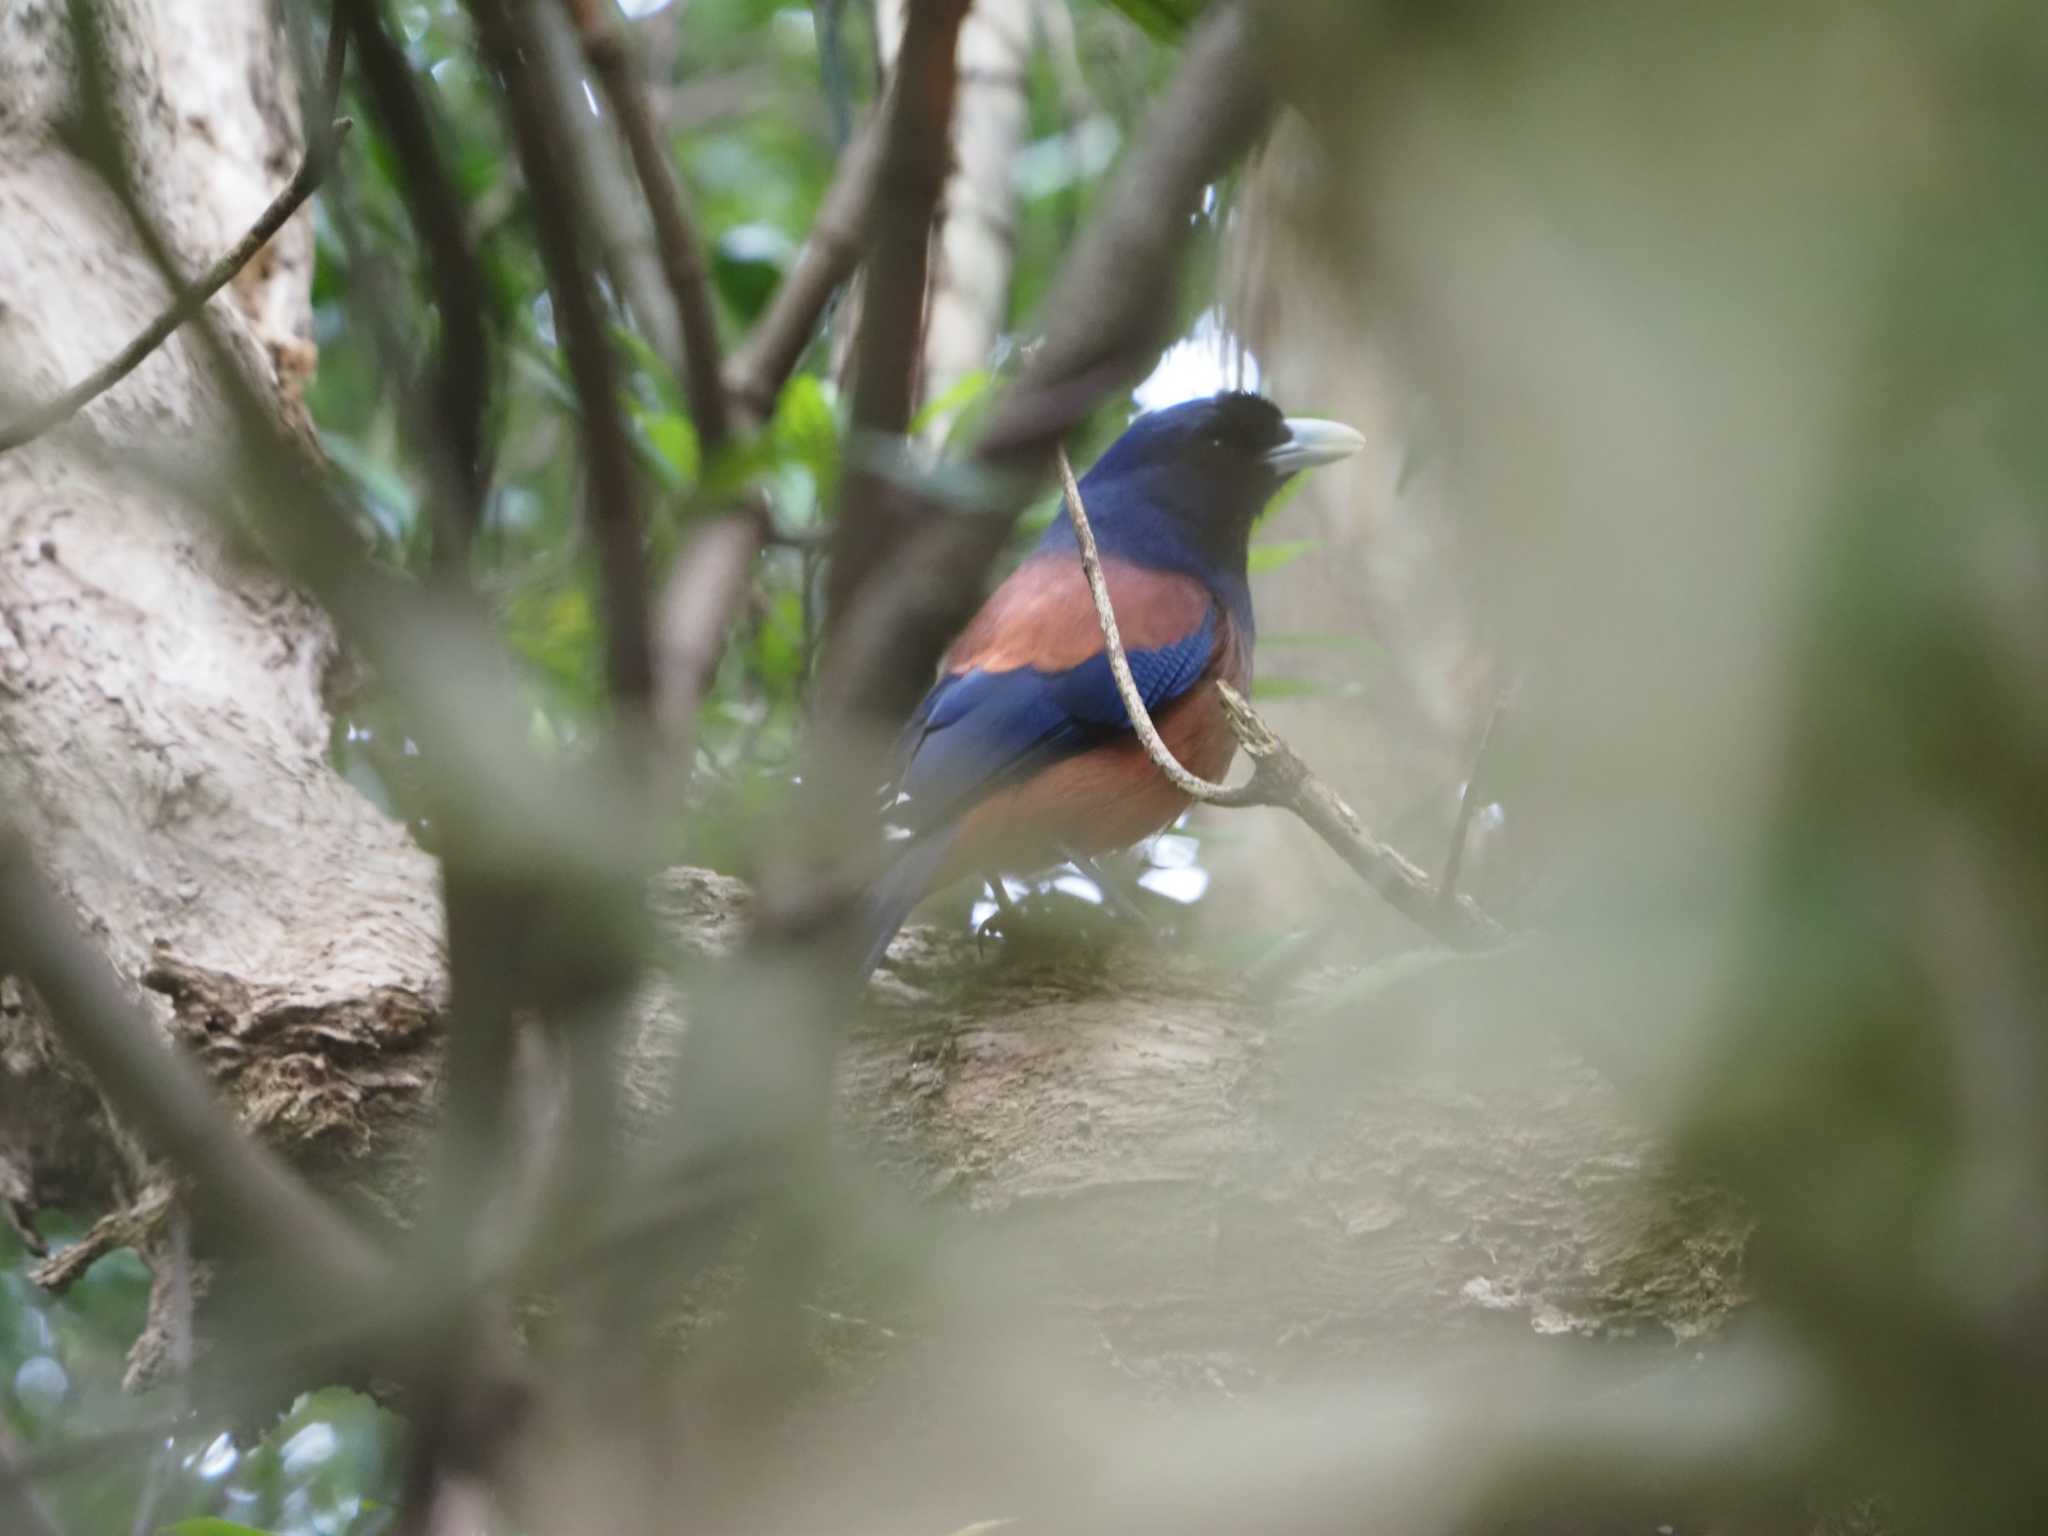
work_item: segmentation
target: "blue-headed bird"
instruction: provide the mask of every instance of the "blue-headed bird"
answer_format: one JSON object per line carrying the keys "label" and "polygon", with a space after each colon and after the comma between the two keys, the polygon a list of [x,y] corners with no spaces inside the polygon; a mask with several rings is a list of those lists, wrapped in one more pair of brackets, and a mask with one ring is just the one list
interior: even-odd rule
{"label": "blue-headed bird", "polygon": [[[1031,870],[1131,846],[1174,824],[1189,803],[1144,752],[1117,691],[1071,523],[1063,512],[947,651],[937,681],[906,725],[888,819],[896,850],[869,901],[870,970],[921,897],[971,873]],[[1213,782],[1227,771],[1236,747],[1213,683],[1220,679],[1248,692],[1255,630],[1247,567],[1254,521],[1281,486],[1297,471],[1350,456],[1365,445],[1361,435],[1335,422],[1286,417],[1255,393],[1224,393],[1140,416],[1079,482],[1133,677],[1164,742],[1186,769]]]}

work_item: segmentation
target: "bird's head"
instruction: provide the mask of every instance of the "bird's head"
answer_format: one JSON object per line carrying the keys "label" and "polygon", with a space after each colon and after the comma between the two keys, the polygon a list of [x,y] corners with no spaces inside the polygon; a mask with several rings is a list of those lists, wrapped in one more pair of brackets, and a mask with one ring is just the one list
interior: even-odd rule
{"label": "bird's head", "polygon": [[[1080,482],[1084,503],[1103,551],[1205,576],[1218,586],[1244,582],[1251,525],[1285,481],[1302,470],[1348,457],[1364,447],[1365,439],[1347,426],[1309,418],[1286,418],[1271,401],[1252,393],[1227,392],[1144,414],[1107,449]],[[1050,536],[1058,540],[1063,517],[1056,522]]]}

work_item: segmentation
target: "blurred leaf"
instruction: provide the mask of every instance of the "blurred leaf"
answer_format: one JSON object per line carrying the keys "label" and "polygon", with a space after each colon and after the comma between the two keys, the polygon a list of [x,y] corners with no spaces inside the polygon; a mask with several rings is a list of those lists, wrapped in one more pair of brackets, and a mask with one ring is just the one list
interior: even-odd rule
{"label": "blurred leaf", "polygon": [[1205,0],[1108,0],[1114,8],[1152,37],[1170,42],[1179,40],[1202,12]]}
{"label": "blurred leaf", "polygon": [[1274,571],[1290,564],[1319,547],[1319,541],[1311,540],[1273,541],[1253,546],[1249,553],[1248,570],[1254,575]]}
{"label": "blurred leaf", "polygon": [[677,490],[696,482],[701,469],[701,456],[697,435],[691,423],[678,414],[664,413],[643,420],[643,430],[650,446],[675,476]]}
{"label": "blurred leaf", "polygon": [[381,535],[389,544],[402,545],[418,526],[418,501],[411,487],[397,471],[368,452],[351,437],[327,430],[320,435],[327,456],[353,485]]}
{"label": "blurred leaf", "polygon": [[185,1520],[160,1528],[164,1536],[270,1536],[269,1532],[260,1529],[213,1517],[199,1517]]}
{"label": "blurred leaf", "polygon": [[1268,632],[1262,630],[1259,636],[1260,647],[1269,649],[1276,648],[1317,649],[1377,653],[1385,649],[1370,636],[1337,632],[1288,631]]}
{"label": "blurred leaf", "polygon": [[1261,677],[1255,679],[1252,692],[1254,699],[1267,702],[1291,698],[1325,696],[1349,691],[1344,687],[1311,679],[1295,677]]}
{"label": "blurred leaf", "polygon": [[912,435],[920,435],[941,420],[964,412],[988,392],[995,380],[995,375],[986,369],[971,371],[940,396],[924,405],[913,418],[910,427]]}
{"label": "blurred leaf", "polygon": [[1097,115],[1024,147],[1012,161],[1012,181],[1021,200],[1036,201],[1057,195],[1101,176],[1112,164],[1123,140],[1121,131],[1112,117]]}
{"label": "blurred leaf", "polygon": [[781,230],[765,223],[749,223],[727,230],[717,241],[712,258],[713,281],[720,294],[745,324],[753,322],[766,306],[795,255],[796,243]]}
{"label": "blurred leaf", "polygon": [[821,379],[809,374],[799,374],[790,380],[779,397],[768,435],[777,456],[803,465],[814,476],[820,498],[830,499],[838,479],[841,452],[839,420]]}

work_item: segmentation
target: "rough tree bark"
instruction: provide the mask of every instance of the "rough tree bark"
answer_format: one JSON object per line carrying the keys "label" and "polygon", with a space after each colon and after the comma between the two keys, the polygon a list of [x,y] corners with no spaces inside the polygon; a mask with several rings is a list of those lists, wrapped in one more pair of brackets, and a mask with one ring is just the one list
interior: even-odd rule
{"label": "rough tree bark", "polygon": [[[122,976],[173,1026],[172,993],[194,999],[199,977],[216,978],[211,1009],[186,1007],[186,1027],[246,1121],[307,1154],[340,1148],[385,1099],[401,1106],[428,1081],[412,1061],[443,998],[435,865],[330,768],[324,684],[337,652],[326,618],[271,577],[234,559],[206,516],[168,489],[174,475],[201,483],[228,440],[228,418],[189,333],[175,337],[68,427],[0,457],[0,800]],[[8,407],[49,396],[114,353],[167,301],[168,292],[103,178],[57,135],[74,87],[63,0],[31,0],[0,15],[0,345]],[[232,244],[293,171],[303,146],[287,47],[267,0],[234,0],[174,15],[141,0],[102,5],[124,148],[179,262],[194,271]],[[48,1049],[19,990],[0,995],[0,1149],[16,1199],[111,1209],[141,1197],[146,1171]],[[310,365],[311,215],[302,212],[211,306],[223,330],[289,413]],[[376,1067],[358,1078],[339,1066],[351,1055]]]}
{"label": "rough tree bark", "polygon": [[[1425,1340],[1507,1312],[1541,1332],[1652,1324],[1685,1337],[1721,1315],[1738,1286],[1730,1230],[1644,1175],[1657,1153],[1595,1072],[1534,1044],[1508,1080],[1477,1089],[1405,1074],[1365,1078],[1304,1129],[1284,1066],[1297,1019],[1213,968],[1156,953],[989,966],[962,940],[915,931],[901,938],[842,1062],[845,1134],[921,1193],[1047,1241],[1036,1295],[1095,1326],[1113,1364],[1165,1385],[1256,1379],[1286,1368],[1312,1339]],[[210,1070],[233,1111],[320,1176],[402,1206],[436,1095],[445,978],[435,864],[330,768],[323,683],[337,651],[324,617],[261,571],[234,561],[202,514],[124,464],[180,441],[200,472],[228,426],[185,338],[176,338],[66,430],[0,458],[0,796],[119,974]],[[165,300],[114,199],[52,132],[67,98],[61,0],[28,0],[0,12],[0,348],[13,397],[41,398],[116,350]],[[300,147],[288,61],[267,0],[225,0],[169,21],[147,0],[106,0],[126,130],[180,258],[195,268],[227,245],[291,170]],[[55,1203],[91,1213],[154,1209],[148,1168],[44,1034],[31,996],[0,979],[0,1194],[23,1216]],[[214,309],[291,411],[307,355],[310,240],[303,214]],[[692,946],[716,952],[743,931],[746,894],[732,882],[685,870],[655,893],[661,918]],[[638,1049],[662,1056],[674,1019],[660,1010],[644,1021]],[[1379,1018],[1371,1001],[1352,1004],[1347,1024],[1368,1031]]]}

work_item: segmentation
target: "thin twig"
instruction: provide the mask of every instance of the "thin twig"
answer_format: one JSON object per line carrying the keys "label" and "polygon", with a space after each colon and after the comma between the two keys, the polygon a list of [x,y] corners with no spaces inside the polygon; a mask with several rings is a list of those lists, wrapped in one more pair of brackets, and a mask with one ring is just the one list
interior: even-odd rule
{"label": "thin twig", "polygon": [[241,240],[174,296],[170,304],[110,361],[50,401],[0,429],[0,453],[17,448],[61,424],[129,374],[243,269],[318,188],[333,160],[332,150],[353,125],[347,117],[334,121],[331,137],[325,144],[309,148],[292,180],[269,204]]}
{"label": "thin twig", "polygon": [[1447,906],[1454,900],[1466,853],[1471,823],[1479,802],[1477,793],[1481,775],[1505,702],[1505,694],[1496,694],[1467,775],[1461,788],[1459,804],[1438,886],[1438,902]]}
{"label": "thin twig", "polygon": [[[174,1376],[175,1411],[182,1417],[190,1412],[193,1318],[189,1221],[174,1201],[169,1213],[169,1229],[156,1261],[169,1266],[169,1277],[152,1276],[168,1289],[168,1353]],[[150,1457],[130,1536],[149,1536],[157,1529],[155,1515],[176,1445],[176,1436],[167,1436]]]}
{"label": "thin twig", "polygon": [[728,402],[721,374],[721,350],[709,283],[693,218],[619,30],[597,7],[571,3],[568,8],[629,152],[652,218],[657,254],[677,311],[683,357],[668,360],[685,387],[697,436],[708,460],[724,446],[729,432]]}
{"label": "thin twig", "polygon": [[1226,805],[1261,805],[1287,809],[1297,815],[1396,910],[1447,944],[1460,949],[1487,949],[1507,942],[1508,931],[1467,896],[1459,895],[1449,907],[1439,907],[1431,878],[1410,860],[1372,835],[1349,806],[1307,766],[1233,687],[1220,681],[1217,686],[1231,728],[1254,765],[1254,775],[1241,800],[1234,795],[1214,803]]}
{"label": "thin twig", "polygon": [[1341,797],[1320,780],[1235,689],[1220,679],[1216,684],[1229,725],[1253,763],[1252,777],[1236,789],[1202,779],[1182,766],[1160,738],[1130,669],[1081,493],[1063,448],[1056,454],[1081,558],[1117,687],[1132,725],[1149,757],[1171,783],[1196,802],[1228,807],[1274,807],[1294,813],[1399,912],[1447,944],[1463,949],[1484,948],[1506,941],[1506,931],[1466,896],[1442,900],[1427,875],[1399,852],[1375,838]]}
{"label": "thin twig", "polygon": [[1149,756],[1174,786],[1193,799],[1205,803],[1224,803],[1233,791],[1195,775],[1181,764],[1159,735],[1129,666],[1092,530],[1069,459],[1063,446],[1056,452],[1057,467],[1062,478],[1070,520],[1075,531],[1083,569],[1094,603],[1116,685],[1132,726]]}

